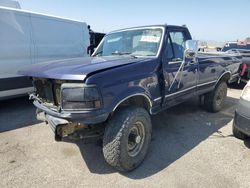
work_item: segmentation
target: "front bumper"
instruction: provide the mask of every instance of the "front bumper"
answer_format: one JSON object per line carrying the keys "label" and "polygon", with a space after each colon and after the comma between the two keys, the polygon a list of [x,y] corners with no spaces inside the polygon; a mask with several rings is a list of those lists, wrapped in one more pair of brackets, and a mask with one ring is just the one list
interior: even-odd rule
{"label": "front bumper", "polygon": [[67,111],[63,111],[59,112],[52,110],[45,106],[41,103],[36,100],[35,99],[33,103],[37,108],[37,119],[48,122],[52,127],[52,131],[53,129],[55,131],[57,126],[60,125],[65,125],[71,123],[78,123],[86,125],[96,124],[101,123],[107,120],[109,113],[105,112],[102,111],[104,110],[86,111],[75,111],[71,112]]}
{"label": "front bumper", "polygon": [[234,126],[238,129],[243,133],[249,136],[250,136],[250,102],[240,99],[239,104],[235,112],[234,122]]}

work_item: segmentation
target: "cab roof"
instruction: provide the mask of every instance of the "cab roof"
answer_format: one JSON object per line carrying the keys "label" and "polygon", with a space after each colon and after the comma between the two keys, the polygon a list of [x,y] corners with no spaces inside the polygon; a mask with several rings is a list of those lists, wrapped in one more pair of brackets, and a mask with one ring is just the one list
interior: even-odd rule
{"label": "cab roof", "polygon": [[170,28],[175,28],[186,29],[188,28],[184,25],[185,26],[171,25],[164,24],[160,24],[158,25],[150,25],[138,26],[126,28],[115,30],[108,33],[108,34],[110,33],[122,31],[127,30],[129,30],[143,28],[157,27]]}

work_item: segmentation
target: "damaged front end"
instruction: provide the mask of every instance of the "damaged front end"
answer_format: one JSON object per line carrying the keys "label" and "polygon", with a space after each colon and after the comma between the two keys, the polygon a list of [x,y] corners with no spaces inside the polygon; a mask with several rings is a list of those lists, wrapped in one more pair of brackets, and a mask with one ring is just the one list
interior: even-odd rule
{"label": "damaged front end", "polygon": [[64,119],[60,118],[58,118],[45,114],[45,112],[41,111],[38,108],[37,113],[37,118],[38,120],[46,122],[50,127],[55,134],[55,140],[58,141],[62,141],[63,138],[68,138],[73,140],[77,140],[81,139],[90,141],[93,140],[93,141],[102,137],[104,129],[104,126],[101,124],[88,125],[74,122],[70,122]]}
{"label": "damaged front end", "polygon": [[96,86],[87,86],[84,84],[75,82],[75,83],[57,80],[43,79],[33,78],[33,84],[35,88],[35,93],[30,95],[30,99],[34,101],[33,103],[37,108],[37,119],[45,122],[50,125],[51,128],[55,134],[55,140],[60,141],[65,137],[76,140],[77,139],[93,139],[98,138],[102,136],[104,127],[102,122],[105,122],[108,117],[108,113],[103,112],[101,96]]}

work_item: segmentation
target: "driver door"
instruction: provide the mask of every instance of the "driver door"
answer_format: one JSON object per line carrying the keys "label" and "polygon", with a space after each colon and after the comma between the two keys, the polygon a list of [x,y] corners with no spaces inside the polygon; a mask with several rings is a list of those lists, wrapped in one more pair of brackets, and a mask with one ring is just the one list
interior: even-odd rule
{"label": "driver door", "polygon": [[[163,66],[163,72],[165,83],[165,97],[163,102],[165,106],[172,106],[185,100],[190,97],[194,95],[196,91],[197,81],[197,77],[198,63],[188,58],[184,58],[185,42],[187,38],[184,31],[173,31],[168,32],[166,43],[167,41],[165,53],[166,59]],[[185,59],[185,62],[182,60]]]}

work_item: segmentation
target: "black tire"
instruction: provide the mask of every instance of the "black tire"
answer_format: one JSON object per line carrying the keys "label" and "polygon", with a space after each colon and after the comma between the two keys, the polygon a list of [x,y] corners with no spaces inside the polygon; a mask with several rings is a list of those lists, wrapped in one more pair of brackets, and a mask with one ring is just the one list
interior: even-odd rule
{"label": "black tire", "polygon": [[233,122],[232,131],[234,136],[239,139],[244,140],[248,138],[248,136],[243,133],[238,129],[236,128],[234,123]]}
{"label": "black tire", "polygon": [[220,81],[216,86],[214,90],[206,94],[205,95],[204,104],[206,109],[210,112],[217,112],[221,110],[224,104],[225,99],[227,95],[227,83],[223,81]]}
{"label": "black tire", "polygon": [[[140,165],[144,159],[146,155],[151,139],[152,126],[151,125],[151,119],[148,113],[145,109],[137,107],[127,107],[129,108],[120,109],[111,119],[105,129],[103,141],[103,151],[104,157],[107,163],[113,167],[120,171],[130,171],[134,169]],[[145,133],[144,134],[139,135],[139,133]],[[140,128],[144,130],[139,131]],[[137,127],[139,122],[139,128]],[[138,129],[137,133],[135,129]],[[139,136],[135,136],[138,133]],[[136,144],[135,148],[133,144]]]}

